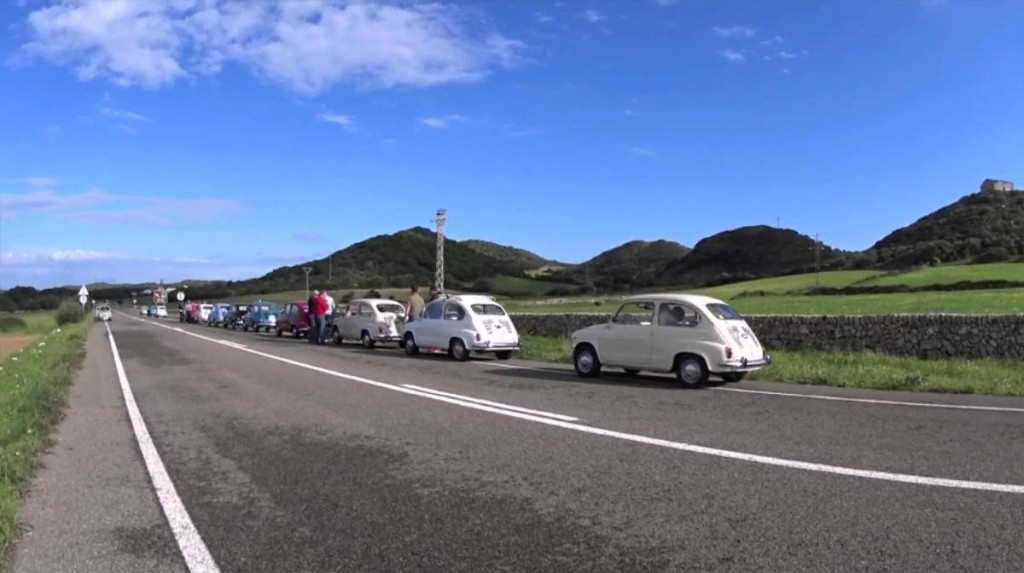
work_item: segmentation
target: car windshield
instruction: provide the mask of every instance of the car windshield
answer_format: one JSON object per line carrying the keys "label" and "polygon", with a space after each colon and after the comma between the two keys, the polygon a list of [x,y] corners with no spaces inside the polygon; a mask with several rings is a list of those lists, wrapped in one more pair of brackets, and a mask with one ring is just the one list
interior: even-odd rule
{"label": "car windshield", "polygon": [[717,318],[721,320],[743,320],[742,316],[730,306],[726,304],[716,303],[707,305],[707,309]]}
{"label": "car windshield", "polygon": [[471,308],[474,313],[478,315],[486,315],[503,316],[506,314],[503,308],[499,305],[491,303],[481,303],[479,304],[472,304]]}
{"label": "car windshield", "polygon": [[393,313],[399,316],[404,316],[405,310],[403,306],[399,304],[395,303],[380,303],[376,305],[377,311],[383,313]]}
{"label": "car windshield", "polygon": [[269,305],[260,305],[258,308],[258,310],[263,311],[268,311],[272,310],[272,307]]}

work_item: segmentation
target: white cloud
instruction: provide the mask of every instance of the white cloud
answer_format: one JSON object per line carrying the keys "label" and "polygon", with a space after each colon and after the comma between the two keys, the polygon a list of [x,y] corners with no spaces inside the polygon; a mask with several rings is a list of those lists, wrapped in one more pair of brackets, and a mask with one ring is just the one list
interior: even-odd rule
{"label": "white cloud", "polygon": [[596,10],[586,10],[581,13],[581,17],[591,23],[596,23],[606,19],[606,17],[600,12]]}
{"label": "white cloud", "polygon": [[92,250],[75,249],[71,250],[56,250],[50,254],[50,259],[54,261],[71,261],[75,262],[90,261],[117,260],[127,258],[123,255],[118,253],[114,253]]}
{"label": "white cloud", "polygon": [[51,214],[59,219],[83,221],[93,223],[130,223],[165,226],[176,223],[216,218],[225,213],[238,212],[246,207],[241,202],[230,199],[212,198],[195,198],[177,199],[170,196],[116,195],[96,188],[74,193],[58,193],[48,190],[39,190],[22,193],[0,193],[0,217],[11,218],[20,213],[34,212],[29,217],[38,217],[38,213]]}
{"label": "white cloud", "polygon": [[340,125],[344,130],[355,133],[358,129],[355,120],[352,116],[329,113],[322,113],[317,116],[317,118],[322,121]]}
{"label": "white cloud", "polygon": [[733,49],[721,49],[716,51],[719,56],[724,59],[731,62],[741,62],[746,60],[746,56],[743,52]]}
{"label": "white cloud", "polygon": [[783,59],[793,59],[799,56],[797,54],[785,51],[780,51],[778,52],[777,52],[776,56]]}
{"label": "white cloud", "polygon": [[629,151],[634,154],[645,157],[657,157],[657,153],[647,148],[638,146],[629,147]]}
{"label": "white cloud", "polygon": [[770,47],[784,43],[784,37],[777,35],[772,38],[759,42],[760,46]]}
{"label": "white cloud", "polygon": [[636,116],[636,113],[631,109],[625,109],[623,113],[624,116],[627,117],[631,118]]}
{"label": "white cloud", "polygon": [[791,70],[788,68],[782,68],[781,71],[782,73],[787,74],[791,74]]}
{"label": "white cloud", "polygon": [[755,30],[751,28],[743,26],[738,26],[724,27],[716,26],[711,29],[718,36],[725,38],[748,38],[755,35]]}
{"label": "white cloud", "polygon": [[679,0],[654,0],[656,4],[657,4],[661,6],[671,6],[677,3],[678,3]]}
{"label": "white cloud", "polygon": [[533,12],[532,16],[538,21],[545,24],[553,22],[555,18],[551,16],[541,12]]}
{"label": "white cloud", "polygon": [[28,19],[29,40],[15,59],[19,63],[40,59],[72,67],[81,81],[108,77],[115,85],[159,88],[188,77],[218,73],[227,62],[245,64],[259,76],[301,93],[316,94],[342,83],[371,88],[416,87],[481,81],[493,67],[517,64],[524,44],[493,31],[475,10],[460,5],[354,2],[343,0],[322,0],[318,2],[252,2],[240,0],[70,0],[30,12]]}
{"label": "white cloud", "polygon": [[125,110],[115,108],[109,105],[97,105],[97,110],[104,116],[117,119],[138,122],[143,122],[148,123],[152,121],[149,118],[141,114]]}
{"label": "white cloud", "polygon": [[420,123],[429,127],[437,129],[446,129],[451,123],[458,122],[463,122],[467,120],[467,117],[457,114],[449,114],[449,115],[424,118],[418,120]]}
{"label": "white cloud", "polygon": [[54,177],[40,176],[32,176],[28,177],[21,177],[0,179],[0,183],[9,184],[18,184],[38,188],[55,187],[60,185],[60,180]]}

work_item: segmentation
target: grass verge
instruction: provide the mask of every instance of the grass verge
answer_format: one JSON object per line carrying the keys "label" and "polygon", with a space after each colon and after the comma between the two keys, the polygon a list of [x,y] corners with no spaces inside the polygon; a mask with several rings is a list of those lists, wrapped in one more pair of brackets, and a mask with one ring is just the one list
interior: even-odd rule
{"label": "grass verge", "polygon": [[17,536],[16,519],[22,496],[29,485],[37,463],[37,457],[46,446],[48,434],[58,419],[66,398],[68,388],[81,361],[88,327],[84,322],[64,326],[59,332],[52,332],[34,344],[0,361],[0,567]]}
{"label": "grass verge", "polygon": [[[773,365],[749,375],[751,379],[802,384],[885,390],[1018,396],[1024,396],[1024,370],[1019,362],[1007,360],[926,360],[864,352],[792,351],[773,351]],[[524,336],[521,341],[522,349],[519,355],[521,359],[550,362],[569,363],[570,340],[560,337]]]}

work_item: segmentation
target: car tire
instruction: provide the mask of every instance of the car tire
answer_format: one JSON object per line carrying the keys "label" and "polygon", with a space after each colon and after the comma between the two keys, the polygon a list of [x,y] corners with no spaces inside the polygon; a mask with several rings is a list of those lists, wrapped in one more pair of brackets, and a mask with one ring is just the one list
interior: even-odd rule
{"label": "car tire", "polygon": [[513,351],[495,351],[495,357],[499,360],[505,361],[511,359],[513,355]]}
{"label": "car tire", "polygon": [[283,335],[283,331],[279,328],[277,328],[276,330],[276,334],[279,338],[280,337]]}
{"label": "car tire", "polygon": [[244,332],[248,332],[249,328],[250,327],[246,324],[243,324],[243,330]]}
{"label": "car tire", "polygon": [[414,336],[410,333],[407,333],[403,339],[404,343],[403,345],[403,349],[406,355],[411,356],[415,356],[419,353],[419,349],[415,342]]}
{"label": "car tire", "polygon": [[690,354],[687,354],[677,357],[674,370],[677,380],[683,385],[690,388],[697,388],[706,385],[710,375],[710,373],[705,362],[701,357]]}
{"label": "car tire", "polygon": [[574,368],[578,376],[585,378],[595,377],[599,375],[601,368],[601,364],[595,349],[589,344],[582,344],[575,349],[573,358]]}
{"label": "car tire", "polygon": [[448,352],[450,358],[456,361],[460,361],[460,362],[468,360],[469,356],[469,352],[464,343],[461,339],[455,338],[450,341]]}
{"label": "car tire", "polygon": [[639,370],[635,369],[634,369],[627,368],[623,369],[626,375],[631,377],[636,376],[639,374]]}
{"label": "car tire", "polygon": [[294,337],[297,338],[301,338],[301,334],[300,330],[296,329],[295,328],[292,332]]}
{"label": "car tire", "polygon": [[724,373],[720,375],[723,380],[728,383],[734,383],[742,381],[746,376],[747,372],[733,372],[731,373]]}
{"label": "car tire", "polygon": [[362,346],[366,349],[373,349],[376,343],[375,342],[370,335],[368,331],[363,331],[361,334],[361,339]]}

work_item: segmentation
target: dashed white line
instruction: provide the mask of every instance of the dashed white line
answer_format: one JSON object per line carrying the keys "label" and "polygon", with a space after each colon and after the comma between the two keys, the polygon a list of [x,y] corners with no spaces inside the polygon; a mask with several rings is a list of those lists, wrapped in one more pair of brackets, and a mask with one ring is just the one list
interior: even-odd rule
{"label": "dashed white line", "polygon": [[[913,407],[1006,412],[1024,413],[1024,408],[936,403],[860,398],[822,395],[818,394],[792,393],[729,387],[708,387],[707,390],[755,394],[782,397],[871,404]],[[527,370],[550,373],[555,372],[569,376],[573,375],[572,371],[504,364],[491,361],[473,363],[483,366],[494,366],[509,369]]]}
{"label": "dashed white line", "polygon": [[[1024,485],[953,479],[860,469],[774,457],[709,447],[611,430],[488,406],[381,382],[320,367],[247,348],[237,350],[260,356],[283,363],[340,378],[398,392],[416,395],[469,408],[574,431],[676,450],[772,466],[845,476],[909,484],[1016,494],[1024,494]],[[218,340],[186,331],[186,335],[213,342]],[[171,330],[168,326],[136,319],[144,323]]]}
{"label": "dashed white line", "polygon": [[104,323],[107,331],[115,367],[133,430],[160,504],[188,568],[191,573],[218,573],[219,569],[208,550],[177,492],[156,449],[135,399],[123,366],[114,337],[108,324]]}
{"label": "dashed white line", "polygon": [[542,416],[565,421],[579,421],[579,418],[553,413],[500,403],[453,393],[444,392],[433,389],[403,383],[403,387],[439,395],[455,398],[466,401],[492,406],[509,410]]}
{"label": "dashed white line", "polygon": [[823,400],[899,406],[951,409],[973,410],[1024,413],[1024,408],[1003,407],[972,405],[962,405],[935,403],[899,401],[889,400],[831,396],[813,394],[791,393],[727,387],[713,387],[712,390],[786,397]]}

